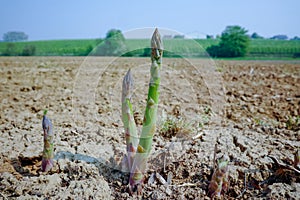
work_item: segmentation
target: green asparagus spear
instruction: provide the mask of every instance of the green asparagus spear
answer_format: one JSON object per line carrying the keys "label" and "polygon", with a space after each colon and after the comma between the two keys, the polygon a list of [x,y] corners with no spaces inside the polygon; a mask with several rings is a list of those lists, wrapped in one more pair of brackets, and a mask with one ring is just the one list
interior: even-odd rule
{"label": "green asparagus spear", "polygon": [[217,167],[213,174],[211,181],[209,185],[209,194],[212,199],[214,196],[218,197],[222,196],[221,195],[222,190],[225,191],[228,189],[228,166],[229,158],[226,154],[222,156],[218,161]]}
{"label": "green asparagus spear", "polygon": [[130,184],[131,190],[137,190],[138,194],[142,193],[141,192],[144,178],[143,172],[144,173],[146,169],[147,160],[151,149],[153,136],[156,130],[157,112],[159,97],[160,75],[162,59],[163,48],[161,38],[159,33],[156,28],[152,37],[151,42],[151,46],[152,50],[151,55],[151,61],[152,63],[150,71],[150,81],[146,108],[144,116],[143,125],[142,131],[137,149],[137,153],[134,160],[131,170],[130,178],[129,182]]}
{"label": "green asparagus spear", "polygon": [[128,171],[130,170],[132,166],[133,160],[137,147],[138,143],[137,130],[133,115],[131,100],[131,98],[133,90],[133,79],[131,74],[131,70],[129,69],[123,80],[122,93],[122,120],[124,125],[126,142],[127,148],[127,166]]}
{"label": "green asparagus spear", "polygon": [[53,129],[52,124],[50,120],[46,115],[47,114],[47,110],[45,110],[42,122],[42,126],[44,134],[44,146],[42,160],[42,171],[45,172],[49,171],[54,165],[53,159],[54,155],[53,150],[53,139],[54,141]]}

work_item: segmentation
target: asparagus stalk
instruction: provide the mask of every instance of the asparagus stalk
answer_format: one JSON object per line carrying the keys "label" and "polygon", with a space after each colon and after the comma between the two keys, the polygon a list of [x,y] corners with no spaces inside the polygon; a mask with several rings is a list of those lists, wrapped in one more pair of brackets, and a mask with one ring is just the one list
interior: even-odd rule
{"label": "asparagus stalk", "polygon": [[212,198],[215,196],[220,197],[222,190],[225,191],[227,190],[228,186],[228,166],[229,158],[227,155],[223,155],[218,161],[217,167],[213,174],[211,181],[209,185],[209,194]]}
{"label": "asparagus stalk", "polygon": [[44,146],[42,160],[42,171],[45,172],[49,171],[54,165],[53,158],[54,157],[53,150],[53,140],[54,140],[52,124],[50,120],[46,115],[47,114],[47,110],[45,110],[42,122],[42,126],[44,134]]}
{"label": "asparagus stalk", "polygon": [[125,136],[127,148],[127,164],[124,166],[127,166],[127,171],[131,171],[130,170],[132,166],[133,160],[137,147],[138,143],[137,130],[133,115],[131,100],[131,98],[133,90],[133,80],[131,72],[131,70],[129,69],[123,80],[122,91],[122,119],[124,126],[125,132]]}
{"label": "asparagus stalk", "polygon": [[137,190],[138,194],[141,194],[142,186],[144,178],[143,174],[146,169],[147,160],[151,149],[153,136],[156,130],[157,112],[159,97],[160,74],[162,59],[163,48],[161,38],[159,33],[157,29],[155,29],[151,41],[151,46],[152,50],[151,55],[151,62],[152,62],[150,70],[150,82],[148,91],[148,95],[145,113],[144,116],[142,132],[140,136],[139,145],[138,143],[137,152],[131,170],[129,182],[131,191]]}

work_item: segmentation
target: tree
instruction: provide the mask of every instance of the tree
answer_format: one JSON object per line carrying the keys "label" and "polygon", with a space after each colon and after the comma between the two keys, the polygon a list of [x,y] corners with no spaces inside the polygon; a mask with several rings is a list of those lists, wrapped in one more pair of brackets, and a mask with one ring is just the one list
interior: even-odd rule
{"label": "tree", "polygon": [[286,35],[278,34],[280,35],[275,35],[269,39],[282,40],[287,40],[288,38],[288,36]]}
{"label": "tree", "polygon": [[300,40],[300,37],[296,36],[295,36],[291,39],[289,40]]}
{"label": "tree", "polygon": [[28,39],[28,34],[27,36],[24,32],[12,31],[13,32],[8,32],[3,35],[3,41],[6,42],[10,42],[25,41]]}
{"label": "tree", "polygon": [[214,36],[212,35],[206,35],[206,39],[214,39]]}
{"label": "tree", "polygon": [[116,29],[112,29],[107,32],[105,40],[98,46],[94,54],[96,55],[105,56],[119,56],[123,54],[127,51],[127,48],[125,43],[125,39],[121,31]]}
{"label": "tree", "polygon": [[247,34],[247,30],[239,26],[227,26],[225,30],[223,31],[220,39],[220,43],[218,45],[214,45],[207,48],[207,51],[211,56],[216,57],[242,57],[246,55],[250,40],[248,35]]}
{"label": "tree", "polygon": [[250,36],[252,39],[263,39],[263,37],[259,35],[255,32]]}
{"label": "tree", "polygon": [[22,54],[20,55],[25,56],[33,56],[35,54],[36,48],[34,45],[26,45],[23,49]]}

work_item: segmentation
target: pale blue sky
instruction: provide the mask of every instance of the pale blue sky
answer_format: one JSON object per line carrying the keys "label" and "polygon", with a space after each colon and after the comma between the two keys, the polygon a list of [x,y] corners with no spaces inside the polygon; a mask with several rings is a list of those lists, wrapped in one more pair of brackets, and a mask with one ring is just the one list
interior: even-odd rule
{"label": "pale blue sky", "polygon": [[300,36],[300,0],[253,0],[249,1],[237,0],[189,0],[179,1],[155,0],[151,1],[133,0],[129,1],[121,0],[109,0],[105,1],[95,0],[78,1],[70,0],[1,0],[0,5],[0,36],[2,40],[3,34],[9,31],[23,31],[29,35],[29,40],[68,39],[75,39],[105,37],[106,32],[112,28],[117,28],[125,32],[133,29],[147,27],[159,27],[174,30],[178,32],[194,36],[203,36],[206,34],[219,34],[224,30],[227,25],[239,25],[247,29],[251,33],[256,32],[265,37],[270,37],[276,34],[285,34],[291,37]]}

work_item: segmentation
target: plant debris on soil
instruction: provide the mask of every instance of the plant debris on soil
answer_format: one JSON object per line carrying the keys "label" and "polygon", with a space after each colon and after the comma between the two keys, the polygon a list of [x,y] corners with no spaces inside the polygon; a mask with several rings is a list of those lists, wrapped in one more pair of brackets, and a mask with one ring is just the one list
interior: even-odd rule
{"label": "plant debris on soil", "polygon": [[[128,172],[122,171],[121,162],[126,150],[123,127],[121,119],[121,84],[122,78],[128,69],[132,68],[136,88],[134,92],[134,116],[139,129],[141,128],[147,91],[143,91],[149,80],[149,60],[144,58],[74,57],[0,57],[0,64],[0,135],[0,198],[5,199],[189,199],[210,199],[208,188],[216,160],[226,153],[229,157],[228,170],[229,185],[227,191],[222,192],[222,199],[299,199],[300,191],[299,157],[300,141],[300,61],[214,61],[206,59],[164,59],[161,82],[160,99],[157,128],[141,197],[128,194]],[[46,108],[53,124],[54,140],[54,167],[47,173],[41,171],[43,145],[42,116]]]}

